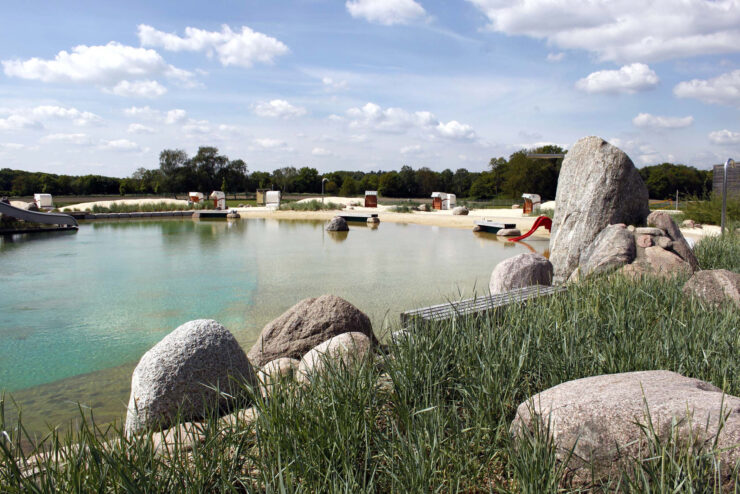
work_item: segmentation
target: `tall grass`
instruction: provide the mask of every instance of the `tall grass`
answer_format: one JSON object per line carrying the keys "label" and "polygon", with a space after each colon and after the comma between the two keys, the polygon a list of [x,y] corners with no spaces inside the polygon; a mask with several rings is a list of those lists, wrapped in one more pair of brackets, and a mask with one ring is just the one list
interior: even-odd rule
{"label": "tall grass", "polygon": [[[243,406],[254,406],[261,412],[255,424],[226,428],[211,415],[202,426],[204,438],[191,452],[179,450],[158,457],[152,450],[150,435],[138,440],[125,439],[118,426],[100,429],[91,421],[82,420],[80,433],[52,431],[37,447],[49,452],[39,472],[28,476],[15,466],[30,454],[19,447],[23,429],[0,416],[0,429],[8,431],[11,441],[0,441],[0,492],[9,492],[401,492],[561,492],[576,489],[565,479],[546,430],[537,431],[515,446],[508,430],[517,406],[533,394],[566,381],[594,375],[641,370],[666,369],[711,382],[729,394],[740,395],[740,332],[740,312],[732,308],[712,308],[681,294],[683,279],[630,281],[615,275],[570,285],[568,291],[508,310],[497,316],[488,315],[410,326],[410,337],[387,344],[379,356],[352,367],[331,366],[306,389],[281,380],[267,400],[249,388]],[[595,492],[719,492],[721,477],[712,450],[689,451],[645,426],[646,455],[626,462],[619,472],[591,486]],[[697,250],[702,266],[708,262],[706,251]],[[718,250],[731,241],[723,238]]]}
{"label": "tall grass", "polygon": [[280,210],[305,211],[337,210],[345,209],[345,205],[328,202],[325,203],[319,200],[314,199],[306,202],[298,202],[282,203],[280,206]]}
{"label": "tall grass", "polygon": [[168,203],[164,202],[135,204],[113,203],[108,206],[95,205],[91,208],[85,210],[94,213],[120,213],[145,212],[181,211],[195,209],[208,209],[212,204],[208,202],[189,204]]}
{"label": "tall grass", "polygon": [[[695,221],[702,224],[708,224],[719,225],[721,222],[722,198],[719,194],[712,194],[708,200],[701,200],[697,198],[687,201],[683,211],[684,217]],[[728,222],[740,222],[740,196],[728,196],[726,213]]]}

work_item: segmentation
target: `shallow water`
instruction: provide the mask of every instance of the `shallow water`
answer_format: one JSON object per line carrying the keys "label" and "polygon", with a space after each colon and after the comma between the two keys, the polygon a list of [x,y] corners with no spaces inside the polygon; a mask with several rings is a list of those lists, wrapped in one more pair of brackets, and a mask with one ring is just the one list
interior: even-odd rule
{"label": "shallow water", "polygon": [[397,322],[400,311],[486,292],[491,270],[500,260],[533,249],[542,253],[547,247],[547,241],[531,241],[530,246],[497,240],[495,236],[462,230],[407,224],[383,223],[376,229],[353,225],[349,233],[325,233],[322,221],[251,219],[232,221],[194,221],[190,219],[95,222],[82,225],[77,234],[49,234],[0,239],[0,390],[10,391],[24,408],[24,422],[39,431],[44,423],[55,424],[76,416],[78,402],[95,410],[98,419],[111,419],[121,414],[128,396],[130,372],[143,353],[180,324],[196,318],[214,318],[231,330],[247,351],[264,325],[301,299],[331,293],[347,299],[370,316],[378,335]]}

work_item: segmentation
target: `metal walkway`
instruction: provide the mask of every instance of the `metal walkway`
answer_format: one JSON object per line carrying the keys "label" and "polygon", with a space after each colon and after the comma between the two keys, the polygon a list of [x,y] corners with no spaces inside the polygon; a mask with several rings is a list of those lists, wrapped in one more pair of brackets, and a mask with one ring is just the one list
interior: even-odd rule
{"label": "metal walkway", "polygon": [[58,213],[50,213],[24,210],[2,202],[0,202],[0,213],[16,219],[40,224],[64,226],[78,226],[77,220],[70,215]]}
{"label": "metal walkway", "polygon": [[464,316],[480,314],[541,297],[563,292],[567,289],[563,286],[543,286],[535,285],[498,294],[462,300],[457,302],[451,302],[412,310],[401,313],[401,323],[405,326],[414,320],[429,321],[439,321]]}

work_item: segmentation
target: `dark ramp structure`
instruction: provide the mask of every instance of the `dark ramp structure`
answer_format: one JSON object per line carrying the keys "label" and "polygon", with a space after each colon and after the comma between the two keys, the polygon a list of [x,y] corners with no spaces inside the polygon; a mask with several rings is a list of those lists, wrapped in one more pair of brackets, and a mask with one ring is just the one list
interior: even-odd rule
{"label": "dark ramp structure", "polygon": [[63,227],[73,228],[78,226],[77,220],[70,215],[58,213],[50,213],[34,211],[30,211],[15,207],[7,203],[0,202],[0,214],[20,220],[39,224],[52,225]]}

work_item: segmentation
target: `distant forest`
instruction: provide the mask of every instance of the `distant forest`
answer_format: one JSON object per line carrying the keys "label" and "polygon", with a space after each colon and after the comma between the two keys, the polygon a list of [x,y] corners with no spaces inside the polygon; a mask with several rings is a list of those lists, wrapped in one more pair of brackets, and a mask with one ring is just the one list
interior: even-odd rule
{"label": "distant forest", "polygon": [[[562,159],[534,159],[526,157],[531,153],[556,154],[566,152],[558,146],[546,146],[534,149],[522,149],[505,158],[491,158],[486,171],[472,172],[462,168],[437,172],[426,167],[416,168],[404,164],[399,171],[339,171],[320,174],[315,168],[286,166],[270,172],[248,171],[247,163],[241,159],[231,160],[213,147],[201,147],[192,158],[183,150],[164,149],[160,154],[158,169],[139,168],[129,178],[118,178],[95,175],[74,176],[0,169],[0,195],[27,196],[40,192],[56,195],[74,195],[181,194],[190,191],[209,192],[216,189],[229,193],[253,192],[259,188],[270,188],[288,193],[320,193],[322,180],[326,177],[325,192],[332,195],[351,196],[361,194],[366,190],[378,190],[382,197],[429,197],[433,191],[451,192],[462,198],[487,200],[495,197],[516,199],[523,193],[537,193],[545,200],[554,199]],[[707,197],[712,190],[712,172],[680,164],[665,163],[641,168],[640,172],[653,200],[674,198],[677,191],[684,196]]]}

